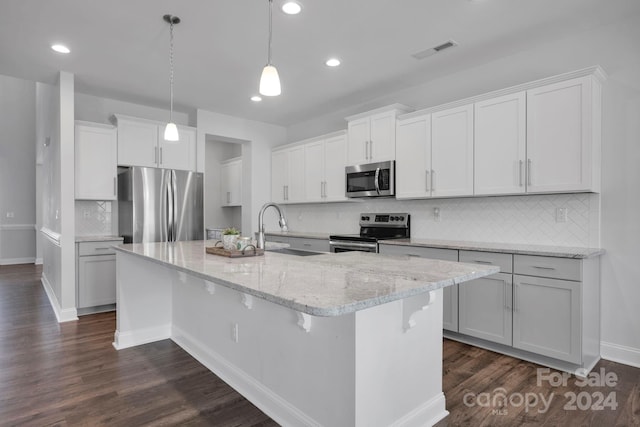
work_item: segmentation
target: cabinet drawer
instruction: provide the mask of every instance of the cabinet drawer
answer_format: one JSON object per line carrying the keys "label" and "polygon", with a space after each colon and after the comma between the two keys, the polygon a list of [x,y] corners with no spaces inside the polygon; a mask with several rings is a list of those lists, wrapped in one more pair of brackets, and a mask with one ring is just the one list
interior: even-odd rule
{"label": "cabinet drawer", "polygon": [[279,243],[287,244],[291,244],[290,238],[288,237],[279,236],[266,234],[265,237],[265,241]]}
{"label": "cabinet drawer", "polygon": [[476,251],[460,250],[459,255],[459,261],[462,262],[485,264],[499,266],[502,273],[511,273],[512,269],[513,255],[511,254]]}
{"label": "cabinet drawer", "polygon": [[458,261],[458,250],[450,249],[435,248],[412,246],[391,245],[379,244],[381,254],[396,255],[407,255],[440,260],[453,261]]}
{"label": "cabinet drawer", "polygon": [[582,269],[581,267],[582,261],[577,259],[537,256],[525,255],[514,255],[514,273],[523,275],[552,278],[576,281],[582,281]]}
{"label": "cabinet drawer", "polygon": [[117,240],[112,241],[85,242],[78,243],[78,255],[81,256],[104,255],[108,255],[115,254],[115,250],[111,246],[121,244],[121,241]]}
{"label": "cabinet drawer", "polygon": [[291,247],[295,249],[307,250],[311,251],[324,252],[329,252],[329,239],[325,239],[297,238],[291,237],[289,242]]}

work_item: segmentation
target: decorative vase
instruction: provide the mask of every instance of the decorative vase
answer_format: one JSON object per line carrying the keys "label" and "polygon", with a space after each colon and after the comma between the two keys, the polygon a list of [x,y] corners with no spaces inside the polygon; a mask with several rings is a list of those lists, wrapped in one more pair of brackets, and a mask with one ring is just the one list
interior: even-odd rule
{"label": "decorative vase", "polygon": [[236,250],[236,242],[237,244],[238,235],[223,235],[223,248],[230,251],[235,250]]}

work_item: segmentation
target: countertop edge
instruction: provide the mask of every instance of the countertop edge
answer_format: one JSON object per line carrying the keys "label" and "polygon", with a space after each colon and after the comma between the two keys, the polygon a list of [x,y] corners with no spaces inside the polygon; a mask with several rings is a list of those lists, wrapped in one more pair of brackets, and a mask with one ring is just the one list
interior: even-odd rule
{"label": "countertop edge", "polygon": [[328,308],[305,305],[287,299],[279,298],[269,293],[262,292],[187,268],[134,252],[120,246],[113,246],[116,251],[135,256],[176,270],[214,283],[222,285],[233,290],[257,297],[299,312],[319,317],[333,317],[352,313],[386,303],[407,298],[477,278],[483,277],[499,272],[499,266],[482,266],[490,272],[472,272],[463,277],[457,279],[445,279],[391,295],[386,295],[370,299]]}

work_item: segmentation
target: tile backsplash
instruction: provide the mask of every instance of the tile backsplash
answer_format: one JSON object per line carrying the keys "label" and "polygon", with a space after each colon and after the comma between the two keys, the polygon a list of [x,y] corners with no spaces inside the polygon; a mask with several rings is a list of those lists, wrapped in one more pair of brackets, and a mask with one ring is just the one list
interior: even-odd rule
{"label": "tile backsplash", "polygon": [[113,224],[114,217],[111,210],[115,207],[115,203],[108,201],[96,201],[76,200],[75,205],[75,232],[76,236],[87,236],[110,235],[114,235]]}
{"label": "tile backsplash", "polygon": [[[520,243],[565,246],[579,246],[600,247],[600,195],[592,193],[511,196],[421,200],[367,199],[341,203],[300,205],[286,205],[285,210],[290,230],[335,233],[355,233],[359,231],[358,220],[360,212],[407,212],[411,214],[411,237],[423,238],[511,243]],[[439,209],[439,220],[434,216],[434,208]],[[566,222],[562,216],[560,209],[566,209]]]}

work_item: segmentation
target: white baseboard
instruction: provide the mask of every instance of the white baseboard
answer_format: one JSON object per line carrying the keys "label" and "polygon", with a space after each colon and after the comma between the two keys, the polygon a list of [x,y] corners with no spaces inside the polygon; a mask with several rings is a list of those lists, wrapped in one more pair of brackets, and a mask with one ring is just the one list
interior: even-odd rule
{"label": "white baseboard", "polygon": [[37,265],[42,265],[43,263],[43,258],[36,258],[34,263]]}
{"label": "white baseboard", "polygon": [[117,330],[114,335],[114,339],[113,346],[118,350],[162,340],[171,338],[171,325],[169,324],[157,327],[149,328],[133,331],[121,332]]}
{"label": "white baseboard", "polygon": [[234,365],[214,351],[207,348],[191,336],[173,325],[172,340],[202,364],[218,376],[266,414],[282,426],[298,426],[319,427],[322,425],[295,407],[258,381]]}
{"label": "white baseboard", "polygon": [[640,349],[602,341],[601,344],[601,358],[618,363],[640,368]]}
{"label": "white baseboard", "polygon": [[59,323],[71,321],[78,320],[76,308],[66,309],[61,309],[55,293],[45,275],[43,274],[41,277],[41,281],[49,300],[50,304]]}
{"label": "white baseboard", "polygon": [[25,264],[34,264],[36,260],[36,258],[32,257],[28,257],[24,258],[6,258],[0,259],[0,265],[6,265]]}
{"label": "white baseboard", "polygon": [[392,427],[413,427],[430,426],[434,425],[439,421],[445,418],[450,413],[446,410],[446,406],[444,393],[443,392],[423,404],[392,424]]}

